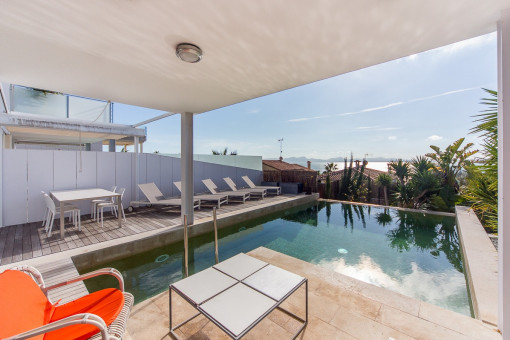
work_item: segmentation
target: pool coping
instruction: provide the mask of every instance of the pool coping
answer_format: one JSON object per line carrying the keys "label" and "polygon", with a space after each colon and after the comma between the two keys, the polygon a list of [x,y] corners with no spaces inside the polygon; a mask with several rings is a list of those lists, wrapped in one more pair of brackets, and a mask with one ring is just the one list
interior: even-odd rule
{"label": "pool coping", "polygon": [[456,217],[455,213],[442,212],[429,210],[417,209],[406,208],[394,206],[390,206],[370,203],[360,202],[348,201],[342,200],[326,199],[320,198],[319,201],[329,202],[334,203],[344,203],[348,204],[366,206],[384,208],[388,208],[398,210],[418,213],[422,213],[435,215]]}
{"label": "pool coping", "polygon": [[461,245],[465,273],[472,302],[475,318],[479,319],[488,324],[496,326],[498,322],[498,254],[488,235],[481,224],[476,215],[469,207],[457,206],[456,211],[457,226]]}

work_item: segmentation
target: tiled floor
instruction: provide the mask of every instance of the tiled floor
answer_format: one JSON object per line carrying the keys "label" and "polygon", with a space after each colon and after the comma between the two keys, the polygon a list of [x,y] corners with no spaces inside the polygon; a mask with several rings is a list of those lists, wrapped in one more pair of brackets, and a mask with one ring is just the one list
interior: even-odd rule
{"label": "tiled floor", "polygon": [[[248,254],[260,259],[308,278],[309,282],[309,324],[297,339],[470,339],[501,339],[501,335],[492,327],[472,318],[378,287],[342,275],[265,248],[258,248]],[[128,330],[133,339],[171,339],[168,331],[169,323],[169,298],[166,292],[135,306],[128,322]],[[276,309],[243,338],[248,339],[290,339],[301,323],[284,313]],[[181,337],[191,339],[229,339],[220,329],[206,319],[200,316],[178,330]],[[184,320],[196,311],[174,293],[172,297],[175,307],[173,316],[176,324]],[[301,288],[288,298],[283,307],[299,315],[304,315],[304,289]]]}
{"label": "tiled floor", "polygon": [[[126,221],[120,229],[116,220],[110,213],[106,213],[103,228],[88,215],[82,215],[82,230],[80,231],[70,223],[66,223],[64,240],[60,238],[59,227],[59,221],[55,220],[52,236],[48,237],[40,222],[11,226],[0,228],[0,265],[4,265],[81,247],[148,231],[181,224],[180,211],[173,208],[138,208],[134,213],[126,213]],[[243,204],[239,203],[230,203],[217,210],[218,216],[238,210],[287,199],[286,195],[268,197],[263,200],[250,200]],[[204,208],[195,211],[195,221],[212,215],[212,208]]]}

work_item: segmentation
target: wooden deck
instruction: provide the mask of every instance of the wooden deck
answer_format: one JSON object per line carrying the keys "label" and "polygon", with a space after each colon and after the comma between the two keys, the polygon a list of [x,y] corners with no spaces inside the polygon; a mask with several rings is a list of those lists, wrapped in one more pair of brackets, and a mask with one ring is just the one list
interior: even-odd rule
{"label": "wooden deck", "polygon": [[[173,208],[153,208],[139,208],[132,213],[126,213],[126,222],[119,228],[116,219],[109,212],[105,214],[104,225],[103,229],[96,221],[90,219],[90,215],[82,215],[82,230],[80,231],[66,220],[65,239],[60,239],[58,218],[55,222],[52,235],[48,237],[43,228],[41,222],[30,223],[0,228],[0,265],[5,265],[81,247],[157,229],[181,224],[180,210]],[[286,198],[286,195],[267,197],[263,200],[250,200],[243,204],[239,203],[230,203],[217,210],[217,215],[233,212],[237,210],[273,202],[277,202]],[[212,216],[212,208],[203,208],[199,211],[195,210],[195,220]]]}

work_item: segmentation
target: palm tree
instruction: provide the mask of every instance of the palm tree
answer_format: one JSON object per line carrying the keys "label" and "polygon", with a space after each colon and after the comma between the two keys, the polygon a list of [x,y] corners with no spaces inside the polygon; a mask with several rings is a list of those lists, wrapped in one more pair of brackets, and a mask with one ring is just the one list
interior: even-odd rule
{"label": "palm tree", "polygon": [[463,148],[460,148],[465,139],[466,138],[460,138],[449,146],[442,152],[439,147],[432,145],[429,147],[435,152],[425,154],[425,156],[431,159],[435,166],[437,171],[441,176],[443,185],[446,185],[452,188],[457,192],[459,188],[458,186],[457,177],[460,171],[467,166],[471,164],[470,160],[468,158],[478,152],[478,150],[468,150],[475,144],[471,143],[466,144]]}
{"label": "palm tree", "polygon": [[[212,154],[215,155],[228,155],[228,147],[224,147],[226,148],[222,151],[214,150],[212,150]],[[237,150],[235,150],[230,152],[230,155],[237,155]]]}
{"label": "palm tree", "polygon": [[468,167],[467,185],[464,189],[463,197],[472,204],[472,208],[478,215],[485,226],[497,232],[498,217],[498,152],[497,129],[497,114],[498,110],[497,101],[497,92],[492,90],[484,89],[491,97],[482,99],[482,104],[487,106],[487,109],[482,111],[475,122],[480,122],[471,131],[471,133],[477,133],[482,137],[484,141],[482,145],[483,163],[482,165]]}
{"label": "palm tree", "polygon": [[392,180],[391,176],[389,174],[381,173],[376,179],[376,183],[383,187],[384,193],[385,205],[389,205],[387,189],[391,184]]}
{"label": "palm tree", "polygon": [[461,148],[465,138],[461,138],[448,146],[443,152],[439,147],[432,145],[430,146],[434,152],[425,155],[434,163],[435,169],[440,179],[441,188],[438,195],[431,201],[433,209],[442,210],[452,210],[458,198],[458,194],[460,189],[457,178],[462,169],[463,169],[473,164],[468,158],[478,152],[478,150],[468,150],[474,145],[470,142]]}
{"label": "palm tree", "polygon": [[331,198],[331,179],[330,175],[332,171],[338,170],[338,165],[332,162],[331,163],[327,163],[325,166],[325,173],[327,174],[326,181],[326,198]]}
{"label": "palm tree", "polygon": [[325,172],[328,174],[334,171],[338,170],[338,167],[336,163],[330,162],[332,163],[329,163],[325,164]]}
{"label": "palm tree", "polygon": [[429,195],[439,190],[439,179],[437,175],[434,171],[434,166],[425,156],[418,156],[410,161],[410,169],[411,177],[410,184],[414,191],[414,202],[413,207],[418,208],[426,201]]}
{"label": "palm tree", "polygon": [[409,168],[409,162],[405,162],[401,159],[396,160],[398,161],[393,161],[388,163],[388,165],[395,173],[395,174],[399,180],[400,184],[403,185],[405,184],[410,173]]}

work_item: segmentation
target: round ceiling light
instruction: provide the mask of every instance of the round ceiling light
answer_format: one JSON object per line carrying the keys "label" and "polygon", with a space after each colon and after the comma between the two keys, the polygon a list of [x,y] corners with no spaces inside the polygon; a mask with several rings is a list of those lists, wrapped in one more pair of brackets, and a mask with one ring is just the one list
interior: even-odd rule
{"label": "round ceiling light", "polygon": [[199,62],[202,58],[202,50],[197,46],[192,44],[186,43],[182,43],[176,46],[176,54],[181,60],[186,62],[193,63]]}

